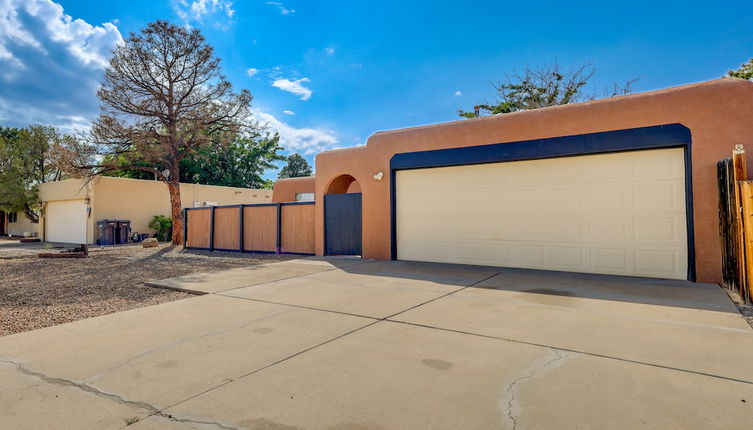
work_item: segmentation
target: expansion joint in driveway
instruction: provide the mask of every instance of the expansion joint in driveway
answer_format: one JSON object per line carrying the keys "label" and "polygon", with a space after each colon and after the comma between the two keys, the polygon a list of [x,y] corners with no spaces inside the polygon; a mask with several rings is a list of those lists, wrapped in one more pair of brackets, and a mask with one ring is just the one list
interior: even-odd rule
{"label": "expansion joint in driveway", "polygon": [[749,385],[753,385],[753,381],[746,380],[719,375],[698,371],[653,363],[618,357],[579,350],[549,345],[509,338],[483,334],[422,324],[397,320],[389,320],[390,322],[429,329],[437,330],[466,335],[509,342],[565,352],[585,355],[594,357],[647,366],[663,369],[688,373],[741,383]]}
{"label": "expansion joint in driveway", "polygon": [[[256,286],[298,278],[308,276],[314,274],[324,273],[342,269],[339,267],[332,267],[332,268],[316,272],[295,275],[278,279],[272,281],[268,281],[239,286],[231,288],[226,290],[218,291],[214,293],[210,293],[202,292],[201,295],[208,294],[223,295],[220,293],[225,293],[236,290]],[[347,267],[352,267],[372,263],[373,260],[360,261],[362,262],[355,263]],[[234,296],[228,296],[236,298],[238,298]],[[271,263],[274,264],[280,264],[278,263]]]}
{"label": "expansion joint in driveway", "polygon": [[393,318],[407,312],[473,287],[499,275],[500,271],[476,282],[423,302],[385,317],[376,317],[333,310],[258,299],[240,297],[226,294],[227,290],[214,294],[226,297],[312,310],[357,317],[372,319],[372,323],[325,343],[335,340],[379,322],[384,321],[428,329],[437,330],[497,340],[543,348],[554,351],[567,352],[623,362],[688,373],[741,383],[753,385],[752,381],[681,368],[601,354],[585,351],[537,343],[518,339],[483,334],[411,322],[397,320]]}
{"label": "expansion joint in driveway", "polygon": [[168,406],[163,409],[169,409],[200,396],[206,394],[233,382],[255,374],[282,363],[320,347],[350,335],[380,322],[380,320],[373,320],[367,324],[309,347],[278,360],[274,362],[258,368],[234,378],[208,389]]}
{"label": "expansion joint in driveway", "polygon": [[462,291],[475,286],[499,275],[502,272],[497,272],[478,281],[472,283],[468,285],[457,289],[450,292],[431,299],[388,316],[380,319],[381,320],[388,320],[396,316],[415,309],[425,305],[431,303]]}

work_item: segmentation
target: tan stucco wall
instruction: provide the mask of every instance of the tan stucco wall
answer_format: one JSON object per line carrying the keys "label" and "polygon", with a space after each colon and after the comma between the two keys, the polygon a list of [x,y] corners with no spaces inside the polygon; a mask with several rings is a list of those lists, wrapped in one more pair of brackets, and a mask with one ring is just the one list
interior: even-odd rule
{"label": "tan stucco wall", "polygon": [[[316,195],[319,202],[331,182],[339,175],[347,174],[357,178],[363,193],[363,257],[386,260],[390,258],[390,186],[389,163],[393,154],[427,150],[520,141],[675,123],[681,123],[692,131],[692,162],[696,265],[697,281],[702,282],[719,282],[721,278],[721,260],[718,229],[716,162],[730,154],[735,144],[746,144],[749,151],[753,151],[753,83],[735,79],[721,79],[657,91],[588,102],[509,114],[378,133],[372,136],[366,146],[330,151],[319,154],[316,159]],[[323,254],[323,205],[317,205],[316,230],[317,254]],[[377,181],[372,177],[379,171],[384,173],[383,180]],[[753,156],[751,156],[749,170],[753,167]]]}
{"label": "tan stucco wall", "polygon": [[315,193],[315,177],[310,176],[308,177],[303,177],[282,179],[275,182],[274,187],[273,202],[293,202],[297,193]]}
{"label": "tan stucco wall", "polygon": [[[31,233],[38,232],[40,224],[38,223],[32,223],[21,211],[17,215],[17,221],[13,223],[8,223],[7,225],[8,229],[6,233],[13,236],[23,236],[27,232]],[[0,222],[2,222],[2,218],[0,218]]]}
{"label": "tan stucco wall", "polygon": [[[69,180],[41,185],[40,195],[43,202],[62,200],[75,200],[88,197],[91,210],[87,226],[89,244],[97,240],[96,229],[96,221],[103,219],[131,220],[132,231],[142,233],[155,233],[148,227],[148,223],[154,215],[170,216],[170,202],[167,187],[163,182],[110,177],[97,177],[82,191],[82,180]],[[272,201],[272,191],[193,184],[181,184],[181,198],[183,207],[193,207],[195,202],[215,202],[220,205],[267,203]]]}

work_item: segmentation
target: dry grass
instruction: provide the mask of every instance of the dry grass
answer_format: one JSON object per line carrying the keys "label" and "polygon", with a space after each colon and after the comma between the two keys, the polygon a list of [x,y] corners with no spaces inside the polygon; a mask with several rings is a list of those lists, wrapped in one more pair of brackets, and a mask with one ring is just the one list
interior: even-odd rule
{"label": "dry grass", "polygon": [[240,254],[184,250],[179,247],[163,246],[145,249],[138,246],[126,246],[91,250],[89,259],[40,259],[36,257],[39,248],[0,249],[0,336],[64,323],[95,316],[181,299],[190,296],[184,293],[147,287],[144,282],[202,272],[214,271],[294,258],[269,254]]}

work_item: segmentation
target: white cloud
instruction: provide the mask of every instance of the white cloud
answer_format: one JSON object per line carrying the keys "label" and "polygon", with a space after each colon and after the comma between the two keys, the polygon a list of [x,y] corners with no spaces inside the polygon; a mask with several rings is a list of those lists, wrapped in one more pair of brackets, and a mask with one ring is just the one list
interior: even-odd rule
{"label": "white cloud", "polygon": [[295,112],[290,110],[283,110],[282,112],[287,115],[293,116],[294,114],[295,116]]}
{"label": "white cloud", "polygon": [[288,79],[276,79],[271,85],[284,91],[289,92],[296,95],[301,95],[300,99],[305,101],[309,99],[313,95],[313,91],[303,85],[303,84],[311,81],[305,77],[292,81]]}
{"label": "white cloud", "polygon": [[457,96],[461,96],[464,94],[460,91],[458,90],[456,91],[455,91],[454,95]]}
{"label": "white cloud", "polygon": [[280,135],[280,143],[287,151],[298,152],[307,155],[315,154],[325,150],[336,149],[339,142],[334,131],[321,128],[296,128],[284,122],[279,120],[272,115],[264,112],[257,109],[253,109],[253,114],[262,124],[266,124],[271,130],[277,131]]}
{"label": "white cloud", "polygon": [[285,6],[282,2],[274,1],[266,1],[265,4],[269,5],[276,6],[282,15],[294,14],[297,11],[294,9],[290,9]]}
{"label": "white cloud", "polygon": [[83,128],[98,112],[96,94],[102,75],[113,48],[123,40],[118,28],[110,22],[96,26],[65,14],[62,6],[50,0],[0,0],[0,120],[4,125],[23,126],[33,123],[45,123],[66,129]]}
{"label": "white cloud", "polygon": [[175,14],[187,24],[193,22],[197,22],[201,23],[205,17],[220,14],[229,19],[232,19],[235,13],[232,2],[227,0],[172,0],[172,6]]}
{"label": "white cloud", "polygon": [[326,49],[325,47],[325,54],[331,56],[335,54],[335,48],[331,47],[327,47]]}
{"label": "white cloud", "polygon": [[248,68],[246,72],[249,77],[251,77],[255,75],[259,72],[259,70],[255,68]]}

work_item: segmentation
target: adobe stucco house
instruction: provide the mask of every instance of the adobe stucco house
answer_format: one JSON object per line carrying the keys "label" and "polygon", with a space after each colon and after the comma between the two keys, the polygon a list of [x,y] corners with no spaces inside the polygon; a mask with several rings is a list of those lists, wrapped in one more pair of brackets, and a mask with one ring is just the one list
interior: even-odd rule
{"label": "adobe stucco house", "polygon": [[34,223],[27,218],[22,212],[11,213],[0,211],[0,235],[5,236],[22,236],[26,234],[38,233],[39,223]]}
{"label": "adobe stucco house", "polygon": [[721,270],[716,165],[737,144],[753,143],[753,83],[741,80],[721,79],[674,88],[530,111],[375,133],[365,146],[329,151],[316,156],[316,179],[276,182],[275,191],[291,196],[314,187],[316,199],[316,254],[355,253],[367,258],[445,262],[720,282]]}
{"label": "adobe stucco house", "polygon": [[[169,196],[166,185],[162,182],[111,177],[98,177],[88,183],[79,179],[73,179],[42,184],[40,188],[40,199],[42,203],[42,215],[38,233],[45,241],[54,242],[95,244],[98,237],[96,220],[107,219],[131,220],[131,231],[143,233],[154,233],[147,225],[154,215],[170,216]],[[246,203],[270,203],[272,195],[271,190],[263,190],[192,184],[181,184],[181,196],[184,208],[205,205],[228,205]]]}

